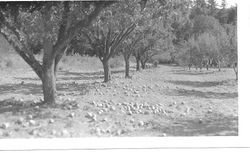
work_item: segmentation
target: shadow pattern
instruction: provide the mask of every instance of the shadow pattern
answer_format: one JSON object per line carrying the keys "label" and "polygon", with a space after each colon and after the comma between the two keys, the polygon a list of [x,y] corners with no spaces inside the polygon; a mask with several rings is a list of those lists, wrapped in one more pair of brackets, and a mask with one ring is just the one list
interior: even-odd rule
{"label": "shadow pattern", "polygon": [[179,89],[168,89],[164,91],[165,96],[166,95],[173,96],[180,96],[195,97],[204,98],[221,99],[225,99],[236,98],[238,97],[238,93],[236,92],[230,93],[226,92],[228,93],[224,93],[210,92],[211,91],[206,92],[195,90]]}
{"label": "shadow pattern", "polygon": [[152,121],[150,122],[154,125],[151,130],[160,131],[161,133],[165,133],[170,136],[200,136],[204,135],[209,136],[237,136],[238,134],[238,117],[234,116],[226,116],[222,114],[213,114],[213,115],[207,118],[203,118],[201,123],[200,123],[198,118],[194,119],[188,119],[178,120],[171,124],[173,125],[168,125],[156,122],[157,121]]}
{"label": "shadow pattern", "polygon": [[177,80],[179,81],[168,81],[171,83],[177,85],[182,85],[194,87],[210,87],[222,85],[228,82],[226,80],[222,81],[210,81],[206,82],[196,81],[181,81]]}

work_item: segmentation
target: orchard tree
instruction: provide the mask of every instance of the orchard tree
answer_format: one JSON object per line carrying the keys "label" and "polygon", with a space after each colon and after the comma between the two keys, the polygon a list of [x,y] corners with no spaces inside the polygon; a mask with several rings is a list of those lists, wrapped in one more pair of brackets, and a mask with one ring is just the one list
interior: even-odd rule
{"label": "orchard tree", "polygon": [[[98,56],[101,61],[103,65],[104,73],[104,82],[107,82],[111,80],[111,73],[109,64],[109,60],[118,54],[119,48],[122,43],[136,27],[136,23],[131,18],[129,13],[132,13],[127,9],[123,7],[126,6],[126,2],[119,2],[102,12],[96,22],[93,26],[88,28],[88,30],[84,30],[80,33],[78,37],[75,38],[75,42],[83,42],[76,45],[70,45],[74,48],[79,48],[73,50],[83,55]],[[80,46],[86,46],[84,47],[77,47]]]}
{"label": "orchard tree", "polygon": [[[82,31],[81,36],[76,38],[76,42],[82,41],[83,43],[87,38],[88,49],[77,49],[80,54],[87,54],[93,56],[98,56],[101,61],[103,65],[104,71],[104,82],[108,82],[111,78],[111,74],[109,66],[109,60],[113,57],[118,54],[119,51],[122,51],[125,59],[126,65],[129,66],[128,60],[131,53],[131,47],[133,46],[134,42],[128,45],[123,41],[130,42],[126,40],[135,29],[139,19],[139,5],[137,1],[122,1],[118,3],[107,9],[103,12],[97,20],[96,24],[95,24],[86,31]],[[72,48],[80,48],[71,44]]]}
{"label": "orchard tree", "polygon": [[[44,103],[50,104],[54,104],[56,100],[56,75],[57,66],[65,51],[68,45],[74,37],[83,28],[88,28],[93,22],[102,10],[113,2],[101,2],[97,1],[91,2],[71,2],[67,1],[59,2],[60,1],[54,2],[46,1],[48,2],[0,2],[0,23],[1,33],[9,43],[34,71],[42,81],[44,99]],[[43,57],[41,62],[34,55],[42,51]]]}
{"label": "orchard tree", "polygon": [[99,28],[96,28],[92,33],[86,34],[90,48],[89,52],[86,53],[98,56],[101,61],[103,65],[104,71],[104,82],[107,82],[111,80],[111,74],[110,70],[109,61],[119,50],[117,48],[124,39],[132,32],[135,27],[135,24],[133,24],[119,32],[115,32],[110,29],[112,28],[108,28],[107,32],[103,31]]}
{"label": "orchard tree", "polygon": [[[124,58],[125,64],[125,78],[130,78],[131,76],[129,74],[130,68],[130,64],[129,60],[133,52],[135,52],[135,51],[137,47],[136,47],[141,39],[142,39],[142,33],[140,32],[138,32],[134,34],[125,41],[123,43],[120,47],[121,49],[122,54]],[[138,67],[137,69],[139,69]]]}

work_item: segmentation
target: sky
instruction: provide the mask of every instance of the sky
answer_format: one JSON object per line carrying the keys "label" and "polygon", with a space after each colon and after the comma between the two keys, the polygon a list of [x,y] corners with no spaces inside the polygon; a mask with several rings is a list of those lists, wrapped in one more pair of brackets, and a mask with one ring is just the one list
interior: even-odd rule
{"label": "sky", "polygon": [[[238,0],[226,0],[227,6],[227,7],[234,6],[236,5],[237,1],[240,1]],[[219,5],[220,5],[222,0],[216,0]]]}

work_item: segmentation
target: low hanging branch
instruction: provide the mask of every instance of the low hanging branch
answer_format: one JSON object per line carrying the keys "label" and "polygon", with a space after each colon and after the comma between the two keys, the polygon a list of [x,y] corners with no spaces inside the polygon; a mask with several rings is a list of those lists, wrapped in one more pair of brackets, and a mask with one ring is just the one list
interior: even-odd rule
{"label": "low hanging branch", "polygon": [[134,23],[123,29],[118,33],[114,33],[109,27],[106,35],[104,32],[101,28],[97,27],[91,31],[89,32],[84,32],[84,36],[87,40],[89,46],[84,46],[85,49],[83,49],[79,52],[84,52],[83,54],[95,55],[98,56],[102,63],[104,68],[104,82],[108,82],[111,78],[109,77],[111,76],[109,68],[109,62],[110,58],[114,56],[119,50],[118,47],[127,37],[135,28],[136,24]]}
{"label": "low hanging branch", "polygon": [[[2,34],[9,43],[15,50],[33,69],[42,81],[43,85],[44,101],[47,103],[55,103],[56,84],[55,79],[57,66],[67,48],[68,45],[75,35],[79,33],[81,29],[89,27],[99,14],[102,9],[114,3],[113,1],[104,2],[106,1],[82,2],[85,6],[89,6],[93,4],[94,8],[90,13],[80,20],[72,20],[76,19],[73,15],[75,10],[71,8],[71,4],[75,2],[63,1],[65,2],[19,2],[0,2],[0,20],[1,18],[0,29]],[[34,54],[43,51],[43,60],[41,64],[35,57]],[[60,20],[55,20],[54,14],[58,15],[56,18]],[[59,9],[62,11],[55,11],[55,9]],[[62,13],[60,15],[56,14],[58,12]],[[54,29],[58,29],[57,33]],[[38,47],[40,44],[41,48]]]}
{"label": "low hanging branch", "polygon": [[[116,49],[124,39],[126,39],[127,36],[135,29],[136,25],[134,22],[133,24],[132,24],[127,28],[123,30],[115,37],[114,38],[109,45],[109,43],[106,43],[106,48],[110,50],[110,54],[108,55],[108,59],[109,58],[115,54],[117,50]],[[110,32],[110,29],[109,30]]]}

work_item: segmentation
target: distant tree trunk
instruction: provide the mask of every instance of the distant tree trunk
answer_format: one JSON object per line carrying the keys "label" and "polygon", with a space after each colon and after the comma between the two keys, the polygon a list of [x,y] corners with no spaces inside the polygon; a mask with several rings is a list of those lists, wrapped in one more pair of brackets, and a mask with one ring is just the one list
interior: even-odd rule
{"label": "distant tree trunk", "polygon": [[237,63],[234,63],[233,67],[236,77],[236,81],[238,81],[238,68]]}
{"label": "distant tree trunk", "polygon": [[109,60],[104,58],[102,62],[103,63],[104,73],[104,82],[109,82],[111,79],[111,75],[109,63]]}
{"label": "distant tree trunk", "polygon": [[201,63],[199,67],[200,69],[201,71],[202,69],[202,65]]}
{"label": "distant tree trunk", "polygon": [[136,58],[136,71],[140,71],[140,58]]}
{"label": "distant tree trunk", "polygon": [[57,101],[55,101],[56,97],[56,85],[55,68],[55,60],[52,59],[52,60],[47,61],[43,68],[43,75],[42,82],[44,98],[44,102],[48,104],[53,104]]}
{"label": "distant tree trunk", "polygon": [[146,68],[146,64],[142,59],[141,61],[141,65],[142,69],[145,69]]}
{"label": "distant tree trunk", "polygon": [[219,59],[218,62],[218,71],[221,71],[221,63]]}
{"label": "distant tree trunk", "polygon": [[123,58],[125,59],[125,78],[130,78],[129,71],[130,67],[129,58],[127,57]]}
{"label": "distant tree trunk", "polygon": [[209,60],[206,60],[205,63],[206,69],[209,70]]}
{"label": "distant tree trunk", "polygon": [[188,64],[188,68],[190,71],[191,68],[191,64]]}

